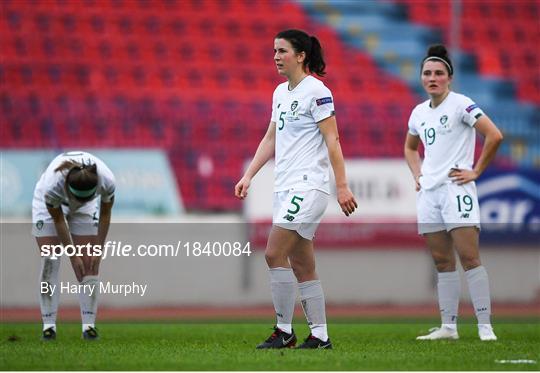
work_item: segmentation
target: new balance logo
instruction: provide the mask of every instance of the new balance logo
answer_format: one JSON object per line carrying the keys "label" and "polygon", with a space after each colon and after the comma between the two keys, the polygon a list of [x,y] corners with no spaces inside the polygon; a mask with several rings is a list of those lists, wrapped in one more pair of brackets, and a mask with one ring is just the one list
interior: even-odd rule
{"label": "new balance logo", "polygon": [[470,214],[469,216],[469,213],[463,213],[461,216],[461,218],[469,218]]}
{"label": "new balance logo", "polygon": [[292,222],[293,221],[295,217],[289,214],[285,215],[284,217],[282,217],[290,222]]}
{"label": "new balance logo", "polygon": [[282,317],[284,316],[280,313],[276,313],[276,314],[278,317]]}

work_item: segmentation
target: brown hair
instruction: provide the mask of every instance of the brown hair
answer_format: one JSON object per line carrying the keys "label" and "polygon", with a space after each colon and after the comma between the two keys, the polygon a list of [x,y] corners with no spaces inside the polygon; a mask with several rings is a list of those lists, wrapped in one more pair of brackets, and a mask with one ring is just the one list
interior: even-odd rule
{"label": "brown hair", "polygon": [[322,77],[326,74],[325,70],[326,66],[324,59],[323,51],[319,40],[314,36],[310,36],[302,30],[290,29],[279,32],[275,37],[277,39],[283,39],[289,41],[296,53],[306,52],[306,57],[303,63],[304,67],[308,67],[310,72]]}
{"label": "brown hair", "polygon": [[55,172],[60,172],[68,169],[65,182],[65,188],[68,194],[73,196],[80,201],[87,201],[93,198],[98,183],[97,166],[95,163],[91,164],[80,163],[72,160],[66,160],[55,169]]}
{"label": "brown hair", "polygon": [[433,60],[441,62],[445,65],[449,76],[453,76],[453,66],[445,46],[441,44],[434,44],[436,45],[431,45],[428,49],[426,57],[422,60],[421,67],[421,71],[425,63],[429,60]]}

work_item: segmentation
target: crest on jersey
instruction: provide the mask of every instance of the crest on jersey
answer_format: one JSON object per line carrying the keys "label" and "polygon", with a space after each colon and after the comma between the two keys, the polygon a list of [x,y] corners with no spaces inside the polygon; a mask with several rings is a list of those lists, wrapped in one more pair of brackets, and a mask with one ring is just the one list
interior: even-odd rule
{"label": "crest on jersey", "polygon": [[299,120],[299,114],[300,110],[299,103],[297,100],[294,100],[291,104],[290,109],[291,110],[287,113],[286,118],[289,122]]}
{"label": "crest on jersey", "polygon": [[36,222],[36,227],[38,230],[42,230],[44,223],[44,221],[42,220],[40,220]]}
{"label": "crest on jersey", "polygon": [[444,125],[447,121],[448,120],[448,116],[447,115],[443,115],[442,117],[441,115],[440,122],[440,123]]}

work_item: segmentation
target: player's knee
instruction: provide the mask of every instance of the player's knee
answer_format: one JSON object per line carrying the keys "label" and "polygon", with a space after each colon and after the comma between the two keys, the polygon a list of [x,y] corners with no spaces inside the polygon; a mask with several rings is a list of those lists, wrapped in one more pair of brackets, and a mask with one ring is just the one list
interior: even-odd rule
{"label": "player's knee", "polygon": [[279,266],[281,262],[286,261],[286,259],[278,250],[274,250],[268,249],[265,252],[265,260],[269,267],[274,267],[277,265]]}
{"label": "player's knee", "polygon": [[40,281],[44,282],[48,282],[52,280],[51,279],[55,278],[58,274],[60,263],[59,259],[57,258],[53,259],[50,257],[43,257],[42,260],[42,269],[40,279]]}
{"label": "player's knee", "polygon": [[291,262],[291,267],[295,276],[299,282],[309,281],[313,279],[315,275],[315,266],[310,264],[306,263]]}
{"label": "player's knee", "polygon": [[440,272],[448,272],[455,271],[455,260],[452,256],[438,255],[433,255],[433,257],[437,271]]}
{"label": "player's knee", "polygon": [[461,264],[464,270],[467,271],[475,268],[481,265],[481,263],[480,259],[476,256],[472,256],[462,255],[460,258]]}

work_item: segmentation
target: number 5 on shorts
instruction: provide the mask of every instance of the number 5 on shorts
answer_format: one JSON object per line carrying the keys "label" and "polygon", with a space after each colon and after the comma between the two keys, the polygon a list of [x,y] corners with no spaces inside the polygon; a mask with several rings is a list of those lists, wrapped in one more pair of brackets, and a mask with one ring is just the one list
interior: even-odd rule
{"label": "number 5 on shorts", "polygon": [[292,210],[290,209],[286,211],[291,214],[295,214],[299,212],[300,208],[300,205],[296,202],[297,200],[301,202],[302,200],[303,202],[303,198],[297,196],[293,196],[292,201],[291,199],[291,204],[293,204],[295,206],[295,210]]}

